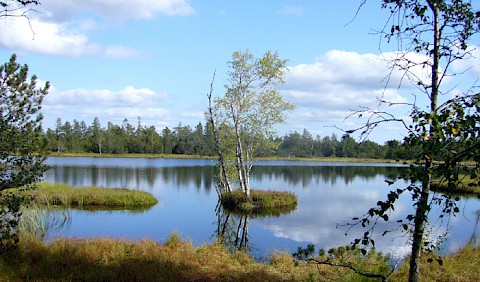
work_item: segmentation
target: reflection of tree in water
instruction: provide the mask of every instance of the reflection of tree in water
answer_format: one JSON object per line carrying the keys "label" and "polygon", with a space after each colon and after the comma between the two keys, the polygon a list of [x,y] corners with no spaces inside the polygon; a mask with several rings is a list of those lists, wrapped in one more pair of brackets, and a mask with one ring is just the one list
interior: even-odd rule
{"label": "reflection of tree in water", "polygon": [[156,180],[160,179],[165,182],[175,182],[177,187],[189,187],[192,185],[199,190],[203,188],[208,192],[214,186],[215,166],[209,166],[166,167],[102,167],[96,166],[92,167],[72,166],[52,166],[46,176],[55,182],[61,182],[66,183],[75,187],[84,186],[101,186],[115,188],[128,188],[132,189],[143,188],[153,189],[156,184]]}
{"label": "reflection of tree in water", "polygon": [[471,236],[469,241],[468,242],[469,245],[473,246],[477,246],[478,242],[477,231],[478,224],[480,219],[480,210],[477,210],[475,213],[476,217],[475,219],[475,223],[472,235]]}
{"label": "reflection of tree in water", "polygon": [[[194,187],[198,190],[204,189],[208,192],[215,186],[216,166],[184,166],[162,167],[112,167],[92,166],[88,167],[82,166],[53,166],[46,174],[50,181],[63,182],[76,187],[81,186],[101,186],[115,188],[121,188],[152,190],[159,184],[157,182],[173,183],[180,189]],[[355,178],[369,179],[381,176],[388,178],[396,177],[401,172],[401,167],[363,166],[305,166],[297,165],[293,166],[283,165],[267,166],[261,165],[253,167],[252,180],[259,180],[270,179],[292,185],[308,186],[313,183],[320,186],[326,183],[336,184],[341,181],[347,184],[352,183]]]}
{"label": "reflection of tree in water", "polygon": [[234,252],[239,250],[246,251],[250,251],[251,247],[249,242],[248,233],[249,215],[245,213],[245,214],[234,213],[223,208],[221,204],[218,204],[216,209],[217,221],[216,239],[223,245],[231,252]]}
{"label": "reflection of tree in water", "polygon": [[238,210],[231,210],[222,206],[223,205],[219,201],[215,210],[217,217],[217,227],[215,235],[218,242],[224,245],[231,253],[239,250],[248,252],[252,251],[252,247],[250,243],[248,231],[249,231],[248,226],[251,219],[262,217],[279,217],[293,212],[297,207],[296,205],[292,206],[275,208],[248,213]]}
{"label": "reflection of tree in water", "polygon": [[158,173],[162,174],[162,179],[166,182],[173,181],[177,184],[179,188],[184,187],[189,187],[189,184],[193,182],[194,186],[199,190],[203,187],[208,193],[213,186],[215,182],[214,175],[215,177],[215,166],[189,166],[187,167],[166,167],[158,168]]}
{"label": "reflection of tree in water", "polygon": [[390,179],[398,176],[401,171],[401,167],[364,166],[255,166],[252,171],[252,178],[258,180],[267,178],[280,180],[288,184],[307,186],[312,182],[320,184],[325,183],[329,183],[334,184],[338,181],[343,180],[345,184],[351,183],[355,178],[368,179],[374,178],[380,176]]}

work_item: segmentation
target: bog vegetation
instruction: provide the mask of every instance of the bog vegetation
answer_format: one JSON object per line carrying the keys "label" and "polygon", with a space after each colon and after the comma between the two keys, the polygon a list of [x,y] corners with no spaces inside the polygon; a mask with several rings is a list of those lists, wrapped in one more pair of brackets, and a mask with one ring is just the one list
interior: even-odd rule
{"label": "bog vegetation", "polygon": [[[58,239],[48,244],[31,236],[23,236],[18,249],[0,256],[0,281],[67,281],[71,280],[86,281],[376,281],[357,274],[348,268],[325,265],[317,265],[298,261],[288,253],[278,252],[271,254],[265,262],[258,262],[243,252],[230,253],[220,244],[212,244],[195,247],[189,242],[182,239],[175,232],[162,244],[149,240],[137,241],[117,240],[105,238],[87,239]],[[444,263],[441,267],[436,263],[428,263],[426,257],[421,277],[422,281],[480,281],[480,271],[478,267],[479,253],[478,248],[468,247],[459,252],[444,258]],[[315,257],[329,258],[330,262],[335,263],[347,260],[370,272],[385,273],[391,271],[388,257],[373,251],[364,256],[357,252],[341,247],[315,254]],[[405,281],[408,271],[406,266],[391,274],[389,281]]]}
{"label": "bog vegetation", "polygon": [[37,189],[8,189],[3,191],[0,195],[10,193],[15,193],[25,198],[27,202],[24,204],[34,203],[40,206],[85,209],[91,210],[96,209],[130,209],[147,208],[155,205],[158,201],[154,196],[144,191],[124,189],[117,189],[93,187],[88,187],[74,188],[65,184],[59,183],[40,182]]}

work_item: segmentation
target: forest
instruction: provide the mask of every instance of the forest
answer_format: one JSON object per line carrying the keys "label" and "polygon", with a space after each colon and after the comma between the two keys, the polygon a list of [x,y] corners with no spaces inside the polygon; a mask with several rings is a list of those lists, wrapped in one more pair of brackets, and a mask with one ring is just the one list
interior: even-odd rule
{"label": "forest", "polygon": [[[64,122],[58,117],[55,129],[48,128],[44,134],[50,152],[67,153],[130,154],[177,154],[207,156],[216,156],[215,144],[210,123],[203,124],[199,122],[194,128],[188,125],[179,124],[171,129],[167,127],[159,131],[153,126],[143,126],[140,116],[133,126],[126,118],[121,125],[108,122],[106,127],[102,126],[100,120],[96,117],[90,125],[83,121]],[[314,136],[305,128],[302,132],[290,132],[282,137],[277,137],[273,140],[264,140],[277,144],[271,149],[259,151],[257,157],[338,157],[384,159],[412,159],[416,150],[407,148],[401,141],[395,140],[388,141],[384,144],[380,144],[367,140],[359,142],[347,134],[338,137],[335,133],[330,136]]]}

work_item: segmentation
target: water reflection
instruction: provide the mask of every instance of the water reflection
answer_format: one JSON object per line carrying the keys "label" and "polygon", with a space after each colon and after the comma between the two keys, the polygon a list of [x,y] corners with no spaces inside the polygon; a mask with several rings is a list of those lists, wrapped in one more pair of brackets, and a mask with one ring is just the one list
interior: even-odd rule
{"label": "water reflection", "polygon": [[[211,161],[200,166],[195,164],[189,159],[185,166],[180,166],[178,160],[171,164],[167,162],[158,166],[154,166],[150,163],[138,162],[134,159],[127,165],[117,159],[102,159],[101,165],[80,161],[80,165],[70,165],[76,161],[71,159],[70,162],[58,161],[63,158],[50,158],[51,169],[46,174],[45,178],[50,181],[66,183],[74,187],[89,186],[116,188],[142,189],[152,191],[157,184],[167,182],[176,182],[178,188],[188,187],[192,182],[197,189],[204,189],[208,191],[214,187],[215,182],[216,168]],[[262,162],[252,168],[252,180],[265,181],[263,180],[279,182],[293,186],[309,187],[313,184],[320,185],[327,183],[334,185],[338,183],[349,184],[357,179],[368,180],[381,176],[385,179],[390,179],[398,175],[401,168],[394,166],[362,166],[354,165],[332,166],[325,164],[318,166],[299,166],[297,162],[280,162],[286,164],[281,166],[275,165],[267,165],[269,162]]]}
{"label": "water reflection", "polygon": [[196,166],[174,167],[101,167],[97,166],[93,167],[81,166],[63,166],[55,165],[45,174],[45,178],[49,181],[66,183],[74,187],[91,186],[114,188],[120,188],[139,189],[152,192],[159,184],[175,182],[179,190],[183,187],[189,187],[193,184],[196,189],[205,189],[208,193],[214,186],[215,166]]}
{"label": "water reflection", "polygon": [[[142,213],[73,211],[70,226],[59,231],[56,236],[86,237],[103,236],[130,238],[151,238],[161,241],[177,230],[183,237],[199,245],[213,241],[212,229],[216,230],[215,235],[223,235],[223,241],[231,241],[233,249],[245,244],[254,247],[255,256],[260,257],[277,250],[294,252],[300,245],[314,244],[320,248],[329,249],[350,243],[353,238],[361,237],[364,230],[355,228],[345,237],[345,229],[337,226],[349,222],[351,218],[361,216],[379,200],[384,200],[388,191],[393,188],[386,185],[385,180],[398,174],[402,168],[377,164],[342,164],[299,162],[259,162],[252,172],[252,187],[267,190],[291,191],[298,196],[298,204],[296,210],[278,217],[251,217],[216,211],[217,196],[214,188],[215,162],[205,160],[140,159],[49,158],[48,162],[52,167],[45,175],[46,180],[53,182],[63,182],[73,186],[94,186],[117,188],[123,187],[148,191],[158,199],[159,203],[151,209]],[[478,240],[480,226],[475,226],[476,213],[480,208],[480,201],[476,198],[463,198],[459,204],[463,212],[451,218],[440,227],[441,222],[432,221],[434,237],[442,234],[450,227],[449,239],[444,249],[449,252],[457,250],[471,240],[473,227],[473,239]],[[378,250],[401,255],[408,251],[407,234],[397,233],[390,236],[376,238]],[[378,230],[392,229],[396,227],[395,218],[403,218],[413,210],[410,197],[405,196],[396,204],[392,223],[379,222]],[[431,215],[434,219],[437,211],[432,210]]]}
{"label": "water reflection", "polygon": [[249,215],[245,213],[243,214],[234,213],[231,211],[224,209],[221,204],[218,204],[216,210],[217,219],[216,240],[225,246],[229,251],[234,252],[240,250],[249,252],[251,248],[248,231],[249,219]]}

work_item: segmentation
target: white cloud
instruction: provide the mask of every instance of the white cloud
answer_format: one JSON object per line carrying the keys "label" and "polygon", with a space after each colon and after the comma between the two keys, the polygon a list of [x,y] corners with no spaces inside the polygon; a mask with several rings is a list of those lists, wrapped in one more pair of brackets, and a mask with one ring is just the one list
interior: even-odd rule
{"label": "white cloud", "polygon": [[[391,71],[389,64],[393,58],[403,56],[413,63],[429,62],[429,58],[418,54],[384,53],[379,55],[373,54],[363,54],[347,51],[333,50],[319,57],[312,64],[301,64],[290,67],[285,78],[285,83],[280,90],[286,99],[296,104],[298,109],[288,118],[288,125],[294,128],[304,127],[310,130],[320,130],[329,136],[335,126],[345,130],[357,128],[365,123],[366,114],[361,119],[356,116],[345,120],[353,111],[358,110],[362,107],[379,110],[384,110],[398,117],[403,117],[407,115],[410,108],[400,105],[408,102],[412,92],[417,92],[412,83],[405,78],[404,73],[397,70]],[[411,69],[412,75],[426,83],[428,82],[428,71],[418,65]],[[386,136],[381,139],[399,138],[396,129],[394,136],[382,133]],[[397,105],[380,104],[380,99]]]}
{"label": "white cloud", "polygon": [[130,19],[150,19],[154,17],[158,14],[163,14],[171,16],[180,15],[189,15],[195,13],[195,11],[186,0],[139,0],[135,1],[125,0],[85,0],[81,1],[69,0],[45,0],[42,2],[43,16],[58,21],[64,21],[70,19],[74,15],[84,13],[93,13],[104,18],[119,20]]}
{"label": "white cloud", "polygon": [[64,25],[53,23],[42,22],[35,19],[28,20],[20,17],[21,18],[12,18],[6,19],[3,23],[3,29],[0,33],[0,44],[11,49],[23,49],[29,51],[53,55],[70,56],[78,56],[96,54],[100,49],[99,44],[90,43],[87,36],[67,29]]}
{"label": "white cloud", "polygon": [[[361,54],[353,52],[334,50],[316,59],[313,64],[303,64],[291,67],[286,76],[286,83],[281,90],[284,95],[300,107],[321,109],[314,115],[318,118],[345,118],[351,110],[356,109],[360,106],[371,107],[377,107],[380,99],[396,103],[406,103],[407,99],[402,97],[398,89],[387,87],[386,77],[389,71],[384,57],[371,54]],[[393,73],[389,81],[395,85],[400,82],[400,74]],[[313,110],[304,112],[304,116]]]}
{"label": "white cloud", "polygon": [[104,123],[110,121],[114,123],[119,123],[125,118],[135,121],[137,117],[141,117],[147,124],[157,126],[170,120],[170,111],[162,107],[168,95],[166,93],[156,92],[147,88],[136,88],[131,85],[117,91],[113,91],[104,89],[75,89],[63,91],[58,91],[53,87],[45,98],[42,110],[48,127],[52,125],[54,120],[59,117],[70,121],[74,119],[81,121],[89,122],[95,117],[99,117],[100,121]]}
{"label": "white cloud", "polygon": [[150,19],[159,14],[172,15],[186,15],[193,14],[194,10],[186,0],[141,0],[137,1],[121,0],[87,0],[83,1],[63,0],[46,0],[34,9],[39,12],[28,12],[29,19],[22,17],[13,17],[5,18],[0,27],[0,45],[12,49],[18,49],[33,52],[54,55],[75,57],[101,54],[109,58],[143,58],[147,57],[144,53],[131,47],[121,46],[110,46],[104,47],[97,43],[90,42],[87,32],[102,26],[94,19],[95,15],[105,19],[119,20],[134,19]]}
{"label": "white cloud", "polygon": [[164,99],[168,95],[165,93],[157,93],[147,88],[141,88],[137,89],[132,86],[128,86],[118,91],[91,89],[82,89],[82,88],[63,91],[60,92],[56,91],[51,91],[45,99],[45,104],[48,105],[54,104],[75,105],[82,105],[89,104],[89,107],[93,102],[95,106],[118,106],[135,104],[146,105],[154,104]]}

